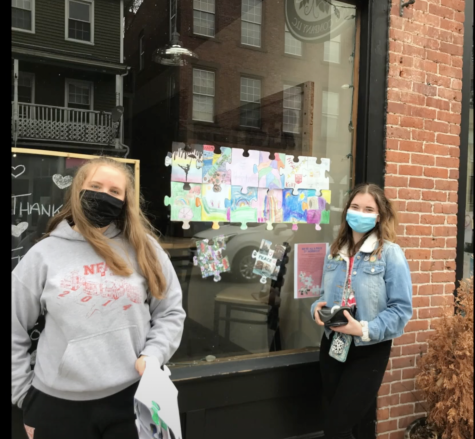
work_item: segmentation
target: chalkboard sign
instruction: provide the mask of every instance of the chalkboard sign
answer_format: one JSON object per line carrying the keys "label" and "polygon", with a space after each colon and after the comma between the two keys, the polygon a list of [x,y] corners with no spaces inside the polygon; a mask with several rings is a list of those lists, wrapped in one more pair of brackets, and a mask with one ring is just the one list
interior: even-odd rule
{"label": "chalkboard sign", "polygon": [[[11,233],[12,237],[11,258],[13,270],[20,260],[41,237],[44,233],[49,219],[60,211],[63,204],[65,193],[72,181],[79,166],[85,162],[99,156],[16,148],[12,148],[12,162],[11,169],[12,189],[11,204],[12,226]],[[32,344],[30,351],[32,355],[32,368],[34,366],[36,346],[40,334],[44,326],[44,317],[41,316],[34,328],[30,333]],[[139,200],[139,160],[112,158],[125,163],[132,168],[135,178],[135,184],[137,200]]]}

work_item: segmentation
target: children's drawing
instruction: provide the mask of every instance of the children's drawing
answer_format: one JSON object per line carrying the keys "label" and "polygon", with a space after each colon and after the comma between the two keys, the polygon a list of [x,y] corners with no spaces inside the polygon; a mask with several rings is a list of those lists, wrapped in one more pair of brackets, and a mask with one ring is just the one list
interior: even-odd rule
{"label": "children's drawing", "polygon": [[247,193],[242,193],[240,186],[233,186],[231,188],[231,211],[230,216],[231,222],[241,222],[241,229],[245,230],[247,227],[246,223],[257,222],[258,188],[248,188]]}
{"label": "children's drawing", "polygon": [[272,223],[283,223],[282,195],[282,189],[271,189],[259,188],[258,193],[258,222],[267,222],[267,229],[272,231]]}
{"label": "children's drawing", "polygon": [[171,164],[172,170],[171,180],[176,182],[193,183],[202,183],[203,153],[203,149],[201,145],[194,145],[186,150],[185,143],[173,142],[172,147],[172,154],[165,161],[165,165],[167,166]]}
{"label": "children's drawing", "polygon": [[308,190],[299,190],[297,195],[292,195],[293,189],[283,189],[283,218],[284,222],[288,222],[293,224],[292,230],[297,230],[298,228],[297,223],[307,223],[308,215],[308,201],[309,197],[316,197],[316,191],[312,189]]}
{"label": "children's drawing", "polygon": [[215,223],[213,227],[218,228],[217,222],[230,222],[231,191],[231,186],[223,184],[218,186],[213,184],[202,184],[201,200],[202,204],[202,221],[212,221]]}
{"label": "children's drawing", "polygon": [[232,150],[232,162],[228,167],[231,171],[231,182],[233,186],[242,186],[242,193],[246,193],[248,187],[258,187],[258,179],[259,151],[253,150],[248,151],[248,157],[243,156],[244,149],[234,148]]}
{"label": "children's drawing", "polygon": [[165,206],[171,206],[171,221],[183,221],[183,229],[189,229],[190,225],[189,224],[190,221],[201,221],[202,214],[201,199],[201,184],[190,184],[190,189],[188,190],[184,189],[184,185],[178,182],[171,182],[171,197],[165,196]]}
{"label": "children's drawing", "polygon": [[229,168],[229,164],[231,164],[232,155],[231,154],[231,148],[225,147],[221,147],[221,154],[215,153],[215,147],[211,145],[203,145],[203,169],[202,173],[203,177],[203,183],[218,186],[224,184],[231,185],[231,171]]}
{"label": "children's drawing", "polygon": [[285,247],[281,245],[276,245],[272,250],[272,242],[264,239],[262,239],[259,251],[253,251],[252,256],[255,260],[255,264],[253,269],[253,273],[261,276],[260,282],[264,284],[267,282],[267,278],[271,278],[272,280],[276,280],[279,273],[281,264],[285,253]]}
{"label": "children's drawing", "polygon": [[230,271],[230,266],[228,258],[222,254],[226,247],[224,235],[221,235],[213,239],[206,239],[197,242],[197,256],[193,257],[194,265],[199,265],[203,278],[214,276],[214,281],[217,282],[221,280],[220,272],[221,273]]}
{"label": "children's drawing", "polygon": [[269,153],[260,151],[259,156],[258,174],[259,182],[259,188],[280,189],[285,188],[285,175],[281,173],[281,169],[285,169],[285,154],[275,153],[275,159],[271,160],[269,157]]}
{"label": "children's drawing", "polygon": [[329,224],[329,217],[330,211],[325,209],[326,205],[326,201],[324,197],[310,196],[308,199],[307,223],[311,224],[315,224],[316,230],[321,230],[320,224]]}
{"label": "children's drawing", "polygon": [[297,195],[297,189],[314,189],[318,191],[320,190],[329,188],[329,178],[325,176],[327,170],[329,172],[329,159],[322,159],[320,164],[316,164],[317,158],[315,157],[309,157],[299,156],[297,162],[294,161],[294,156],[286,155],[285,162],[285,168],[281,171],[285,176],[285,187],[294,189],[293,194]]}

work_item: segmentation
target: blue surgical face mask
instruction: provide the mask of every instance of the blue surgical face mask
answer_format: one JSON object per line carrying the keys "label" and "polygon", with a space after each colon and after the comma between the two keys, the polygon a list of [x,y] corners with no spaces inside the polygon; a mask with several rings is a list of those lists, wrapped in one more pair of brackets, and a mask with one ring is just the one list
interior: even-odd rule
{"label": "blue surgical face mask", "polygon": [[375,227],[378,214],[368,213],[364,213],[352,210],[347,210],[346,221],[353,231],[363,234],[371,230]]}

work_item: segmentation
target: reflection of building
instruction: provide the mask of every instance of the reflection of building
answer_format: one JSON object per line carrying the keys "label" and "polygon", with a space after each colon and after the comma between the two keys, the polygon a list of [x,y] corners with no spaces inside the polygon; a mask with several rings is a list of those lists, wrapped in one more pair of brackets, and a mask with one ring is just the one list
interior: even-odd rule
{"label": "reflection of building", "polygon": [[[126,17],[125,50],[126,60],[134,72],[127,78],[126,121],[126,143],[133,144],[134,150],[146,167],[158,147],[164,157],[174,141],[214,145],[218,151],[220,146],[281,152],[293,155],[324,157],[334,154],[340,157],[333,161],[331,172],[332,183],[348,186],[348,153],[351,149],[352,135],[349,125],[352,119],[354,40],[354,9],[348,6],[340,12],[348,17],[347,24],[332,39],[320,44],[303,43],[295,39],[286,29],[283,3],[278,7],[256,0],[231,1],[211,0],[180,3],[178,10],[176,0],[144,0],[137,12]],[[157,63],[156,51],[169,43],[175,26],[180,36],[181,46],[195,53],[198,57],[189,59],[185,67],[173,67]],[[160,200],[166,194],[156,181],[146,181],[144,185]],[[163,164],[155,163],[155,169]],[[162,215],[154,211],[158,219]]]}
{"label": "reflection of building", "polygon": [[123,76],[127,71],[123,61],[123,49],[121,35],[124,1],[84,0],[12,0],[12,136],[14,146],[42,148],[62,148],[65,144],[85,149],[121,148],[120,111],[113,111],[114,107],[122,105],[122,86]]}

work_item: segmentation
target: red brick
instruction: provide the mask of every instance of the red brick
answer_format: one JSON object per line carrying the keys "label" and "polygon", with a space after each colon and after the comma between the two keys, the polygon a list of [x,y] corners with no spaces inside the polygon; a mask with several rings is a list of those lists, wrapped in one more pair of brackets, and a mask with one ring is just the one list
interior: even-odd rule
{"label": "red brick", "polygon": [[398,424],[398,428],[404,428],[404,429],[410,424],[417,419],[421,417],[420,415],[412,415],[414,416],[404,417],[399,419]]}
{"label": "red brick", "polygon": [[449,145],[459,146],[460,144],[460,138],[458,135],[442,134],[437,134],[437,142],[442,144]]}
{"label": "red brick", "polygon": [[415,164],[419,164],[429,166],[433,166],[435,162],[435,160],[433,156],[425,154],[411,154],[411,163]]}
{"label": "red brick", "polygon": [[[427,352],[427,344],[413,344],[415,345],[403,346],[402,349],[402,354],[405,355],[421,355],[421,353],[423,353]],[[428,298],[423,298],[426,299],[430,299]]]}
{"label": "red brick", "polygon": [[445,216],[441,215],[421,215],[421,224],[444,224],[445,222]]}
{"label": "red brick", "polygon": [[[417,259],[417,261],[411,260],[409,260],[407,261],[409,266],[410,272],[418,272],[420,263]],[[417,286],[413,286],[413,294],[415,290],[417,293]]]}
{"label": "red brick", "polygon": [[397,198],[397,189],[395,188],[389,188],[385,187],[384,191],[387,198],[391,199],[396,198]]}
{"label": "red brick", "polygon": [[409,141],[405,140],[401,140],[400,142],[399,140],[399,149],[402,151],[418,152],[422,152],[423,150],[423,143],[421,142]]}
{"label": "red brick", "polygon": [[408,182],[408,178],[395,175],[386,175],[385,180],[385,186],[394,187],[407,187]]}
{"label": "red brick", "polygon": [[438,109],[448,111],[450,110],[450,103],[443,99],[433,98],[431,97],[426,99],[426,105],[429,107],[437,108]]}
{"label": "red brick", "polygon": [[399,215],[399,223],[402,224],[412,223],[413,224],[419,224],[419,214],[409,213],[405,212],[401,212]]}
{"label": "red brick", "polygon": [[425,416],[427,411],[427,409],[424,404],[420,403],[415,403],[414,413],[420,413],[420,414]]}
{"label": "red brick", "polygon": [[[394,431],[389,433],[389,439],[404,439],[404,433],[406,433],[402,430],[398,431]],[[379,435],[378,438],[379,439]]]}
{"label": "red brick", "polygon": [[391,358],[398,357],[401,355],[401,347],[392,347],[391,349],[390,356]]}
{"label": "red brick", "polygon": [[440,28],[459,33],[463,33],[463,25],[462,23],[451,20],[449,20],[442,18],[440,22]]}
{"label": "red brick", "polygon": [[397,115],[391,114],[387,114],[386,124],[388,125],[392,125],[399,126],[400,122],[400,117]]}
{"label": "red brick", "polygon": [[403,127],[415,128],[420,129],[424,128],[424,120],[420,118],[410,117],[400,117],[401,125]]}
{"label": "red brick", "polygon": [[398,198],[404,199],[419,200],[421,196],[421,192],[420,190],[412,189],[399,189],[398,192]]}
{"label": "red brick", "polygon": [[423,200],[432,201],[446,201],[447,199],[447,193],[443,191],[430,191],[428,190],[424,191],[423,189],[422,194],[422,198]]}
{"label": "red brick", "polygon": [[383,409],[378,409],[377,412],[377,417],[378,421],[381,420],[385,420],[389,419],[389,409],[387,408]]}
{"label": "red brick", "polygon": [[426,55],[428,60],[433,61],[437,63],[441,63],[449,65],[451,64],[451,56],[448,54],[428,49],[426,51]]}
{"label": "red brick", "polygon": [[439,110],[438,112],[437,110],[437,119],[440,120],[450,123],[456,124],[460,124],[461,122],[461,117],[460,113],[452,113],[447,111],[443,111]]}
{"label": "red brick", "polygon": [[461,129],[460,125],[450,125],[450,134],[459,135],[460,135]]}
{"label": "red brick", "polygon": [[421,297],[417,296],[412,298],[412,303],[414,308],[425,307],[429,306],[430,304],[430,298],[428,297]]}
{"label": "red brick", "polygon": [[408,33],[398,29],[390,28],[389,37],[391,39],[396,41],[400,41],[410,43],[412,42],[412,35]]}
{"label": "red brick", "polygon": [[387,136],[390,137],[398,138],[403,139],[407,139],[407,140],[411,139],[411,132],[412,131],[407,128],[397,127],[389,126],[391,127],[387,127]]}
{"label": "red brick", "polygon": [[[419,94],[412,93],[404,91],[401,91],[400,96],[400,101],[405,103],[414,105],[423,106],[425,105],[426,98],[423,96]],[[415,109],[421,109],[421,110],[425,107],[414,107],[412,110],[414,116],[420,117],[424,117],[421,112],[414,114]]]}
{"label": "red brick", "polygon": [[416,367],[412,368],[404,369],[403,372],[403,379],[407,379],[414,378],[420,371],[420,369]]}
{"label": "red brick", "polygon": [[446,133],[450,132],[449,131],[449,124],[445,122],[441,122],[430,120],[425,120],[424,123],[424,129],[435,132]]}
{"label": "red brick", "polygon": [[420,267],[420,271],[426,272],[429,271],[442,271],[445,269],[445,265],[443,261],[422,261]]}
{"label": "red brick", "polygon": [[450,192],[448,197],[448,201],[450,202],[457,203],[458,201],[458,194],[453,192]]}
{"label": "red brick", "polygon": [[432,25],[435,27],[440,27],[440,17],[437,16],[432,14],[426,14],[422,13],[419,11],[415,11],[414,14],[415,21],[423,23]]}
{"label": "red brick", "polygon": [[379,437],[379,433],[382,433],[394,430],[398,429],[397,428],[398,421],[396,420],[391,420],[389,421],[378,422],[377,425],[377,431]]}
{"label": "red brick", "polygon": [[451,82],[451,88],[455,90],[461,90],[462,88],[462,81],[458,79],[452,79]]}
{"label": "red brick", "polygon": [[400,404],[410,403],[413,402],[417,402],[423,400],[423,397],[421,392],[416,390],[416,391],[406,393],[402,393],[398,396],[400,396]]}
{"label": "red brick", "polygon": [[426,77],[426,73],[421,70],[412,69],[408,68],[401,68],[400,66],[396,66],[400,69],[398,75],[402,78],[421,83],[425,81]]}
{"label": "red brick", "polygon": [[438,296],[432,296],[431,299],[431,306],[440,306],[453,305],[454,303],[454,297],[451,295],[447,296],[442,295]]}
{"label": "red brick", "polygon": [[428,60],[416,58],[414,58],[413,65],[414,68],[422,70],[428,73],[432,73],[436,74],[438,71],[438,63]]}
{"label": "red brick", "polygon": [[457,21],[461,23],[464,23],[465,19],[465,13],[455,12],[453,20]]}
{"label": "red brick", "polygon": [[455,204],[443,204],[442,207],[442,211],[441,213],[449,214],[453,214],[458,212],[458,206]]}
{"label": "red brick", "polygon": [[431,330],[432,331],[428,331],[422,332],[417,334],[417,342],[425,342],[435,334],[435,331]]}
{"label": "red brick", "polygon": [[411,177],[409,181],[409,187],[411,188],[432,189],[434,188],[434,181],[430,179],[425,178],[421,178]]}
{"label": "red brick", "polygon": [[[405,333],[416,332],[417,332],[429,329],[428,322],[426,321],[421,321],[418,320],[414,321],[409,321],[404,329]],[[412,359],[412,363],[406,365],[408,366],[398,366],[401,367],[405,367],[414,366],[412,357],[409,357]]]}
{"label": "red brick", "polygon": [[[388,383],[381,385],[378,392],[378,396],[382,396],[389,395],[390,393],[390,384]],[[378,401],[378,407],[381,407],[379,403],[379,398]]]}
{"label": "red brick", "polygon": [[407,404],[405,405],[401,405],[396,407],[392,407],[391,410],[390,414],[391,418],[395,418],[410,415],[414,413],[414,404]]}
{"label": "red brick", "polygon": [[446,247],[449,248],[456,248],[457,244],[457,239],[455,238],[446,238]]}
{"label": "red brick", "polygon": [[382,382],[385,383],[389,382],[400,381],[401,377],[401,370],[397,370],[393,371],[386,371]]}
{"label": "red brick", "polygon": [[414,130],[410,131],[412,140],[424,141],[429,142],[434,142],[435,140],[435,133],[430,132],[422,130],[412,129]]}
{"label": "red brick", "polygon": [[408,90],[408,91],[412,90],[412,82],[411,80],[403,79],[399,77],[397,78],[393,77],[389,77],[388,80],[388,88],[394,88],[400,90]]}
{"label": "red brick", "polygon": [[[426,202],[419,202],[409,201],[407,204],[407,211],[412,212],[423,212],[427,213],[432,211],[432,207],[430,203]],[[404,190],[400,189],[399,192],[403,191]]]}
{"label": "red brick", "polygon": [[444,226],[434,226],[433,228],[433,232],[434,236],[456,236],[457,234],[457,227],[455,227],[446,225]]}
{"label": "red brick", "polygon": [[424,169],[424,176],[428,177],[439,178],[448,178],[448,170],[445,168],[431,168],[427,167],[425,168]]}
{"label": "red brick", "polygon": [[419,246],[420,238],[416,237],[399,236],[397,239],[397,242],[401,247],[406,248],[418,247]]}
{"label": "red brick", "polygon": [[444,18],[453,19],[454,13],[453,9],[451,8],[440,6],[433,4],[429,4],[429,13],[432,14],[436,15],[442,18]]}
{"label": "red brick", "polygon": [[454,42],[453,35],[453,33],[449,31],[441,29],[438,29],[439,33],[439,37],[438,39],[445,42],[452,43]]}
{"label": "red brick", "polygon": [[463,46],[452,44],[445,42],[441,42],[439,47],[439,51],[447,53],[451,55],[463,56]]}
{"label": "red brick", "polygon": [[444,65],[440,65],[439,68],[439,74],[453,78],[461,79],[463,75],[462,74],[462,70],[461,68]]}
{"label": "red brick", "polygon": [[435,184],[435,188],[439,190],[457,191],[458,189],[458,181],[446,180],[436,180]]}
{"label": "red brick", "polygon": [[410,161],[410,154],[408,153],[396,151],[387,151],[386,156],[386,161],[388,161],[400,163],[409,163]]}
{"label": "red brick", "polygon": [[422,176],[423,169],[424,168],[420,166],[406,165],[402,165],[402,163],[399,167],[399,174],[402,175]]}
{"label": "red brick", "polygon": [[401,53],[403,49],[403,45],[402,42],[398,41],[394,41],[390,40],[389,43],[389,48],[390,52]]}
{"label": "red brick", "polygon": [[[463,67],[463,58],[458,56],[452,56],[452,64],[450,64],[454,67],[459,67],[459,68]],[[455,43],[455,38],[454,40]],[[455,37],[455,35],[453,36]]]}
{"label": "red brick", "polygon": [[402,52],[403,53],[408,56],[416,57],[420,58],[424,58],[425,54],[425,49],[420,47],[418,47],[405,43],[403,43],[403,47]]}
{"label": "red brick", "polygon": [[[399,394],[395,394],[397,395],[383,396],[378,397],[377,402],[379,408],[397,405],[399,402]],[[387,385],[389,389],[390,384],[382,384],[381,388],[382,387]]]}
{"label": "red brick", "polygon": [[412,83],[412,90],[416,93],[422,94],[422,95],[426,96],[430,96],[432,97],[437,96],[437,89],[436,87],[420,83]]}
{"label": "red brick", "polygon": [[[420,319],[426,319],[436,318],[441,316],[441,308],[432,307],[430,308],[418,309],[418,315]],[[431,324],[431,328],[432,330],[432,326]]]}
{"label": "red brick", "polygon": [[[439,98],[449,101],[458,101],[457,97],[459,92],[456,90],[449,89],[445,88],[439,88],[437,93]],[[450,107],[450,103],[448,101],[449,107],[448,109],[446,105],[445,108],[439,108],[445,110],[447,110],[448,111]]]}
{"label": "red brick", "polygon": [[395,139],[386,139],[386,149],[394,150],[398,150],[399,148],[399,140]]}
{"label": "red brick", "polygon": [[451,78],[443,77],[445,76],[436,75],[428,73],[426,77],[426,82],[431,85],[441,86],[444,87],[449,88],[451,85]]}
{"label": "red brick", "polygon": [[389,175],[397,175],[398,173],[398,164],[394,163],[386,163],[386,173]]}
{"label": "red brick", "polygon": [[440,1],[441,5],[446,6],[457,11],[461,12],[465,10],[465,1],[463,0],[442,0]]}
{"label": "red brick", "polygon": [[434,144],[425,144],[424,147],[424,153],[434,155],[439,155],[446,156],[450,155],[450,147],[444,145]]}
{"label": "red brick", "polygon": [[416,334],[415,333],[411,333],[409,334],[404,334],[397,338],[393,340],[393,346],[399,346],[411,344],[415,343],[416,338]]}
{"label": "red brick", "polygon": [[415,259],[419,260],[430,259],[431,255],[431,250],[421,249],[407,249],[409,250],[405,250],[405,255],[407,259]]}
{"label": "red brick", "polygon": [[421,238],[420,246],[423,248],[433,248],[438,247],[445,248],[445,239],[443,238],[435,238],[431,237],[433,238]]}
{"label": "red brick", "polygon": [[451,282],[455,281],[455,272],[433,272],[431,278],[433,283],[434,282]]}
{"label": "red brick", "polygon": [[423,285],[419,286],[418,293],[420,295],[427,295],[442,294],[443,292],[443,287],[440,285],[434,285],[430,284],[428,285]]}
{"label": "red brick", "polygon": [[447,217],[447,224],[457,224],[457,217],[455,216],[451,216]]}
{"label": "red brick", "polygon": [[436,166],[451,168],[457,168],[458,170],[460,163],[459,158],[453,157],[437,157],[436,160]]}
{"label": "red brick", "polygon": [[456,254],[455,250],[432,250],[432,257],[435,259],[455,259],[456,255]]}
{"label": "red brick", "polygon": [[438,50],[439,49],[440,43],[437,39],[429,38],[427,36],[423,36],[413,35],[413,44],[417,46],[434,50]]}
{"label": "red brick", "polygon": [[411,275],[411,277],[413,284],[425,284],[429,282],[430,282],[430,274],[428,273],[420,273],[412,272]]}

